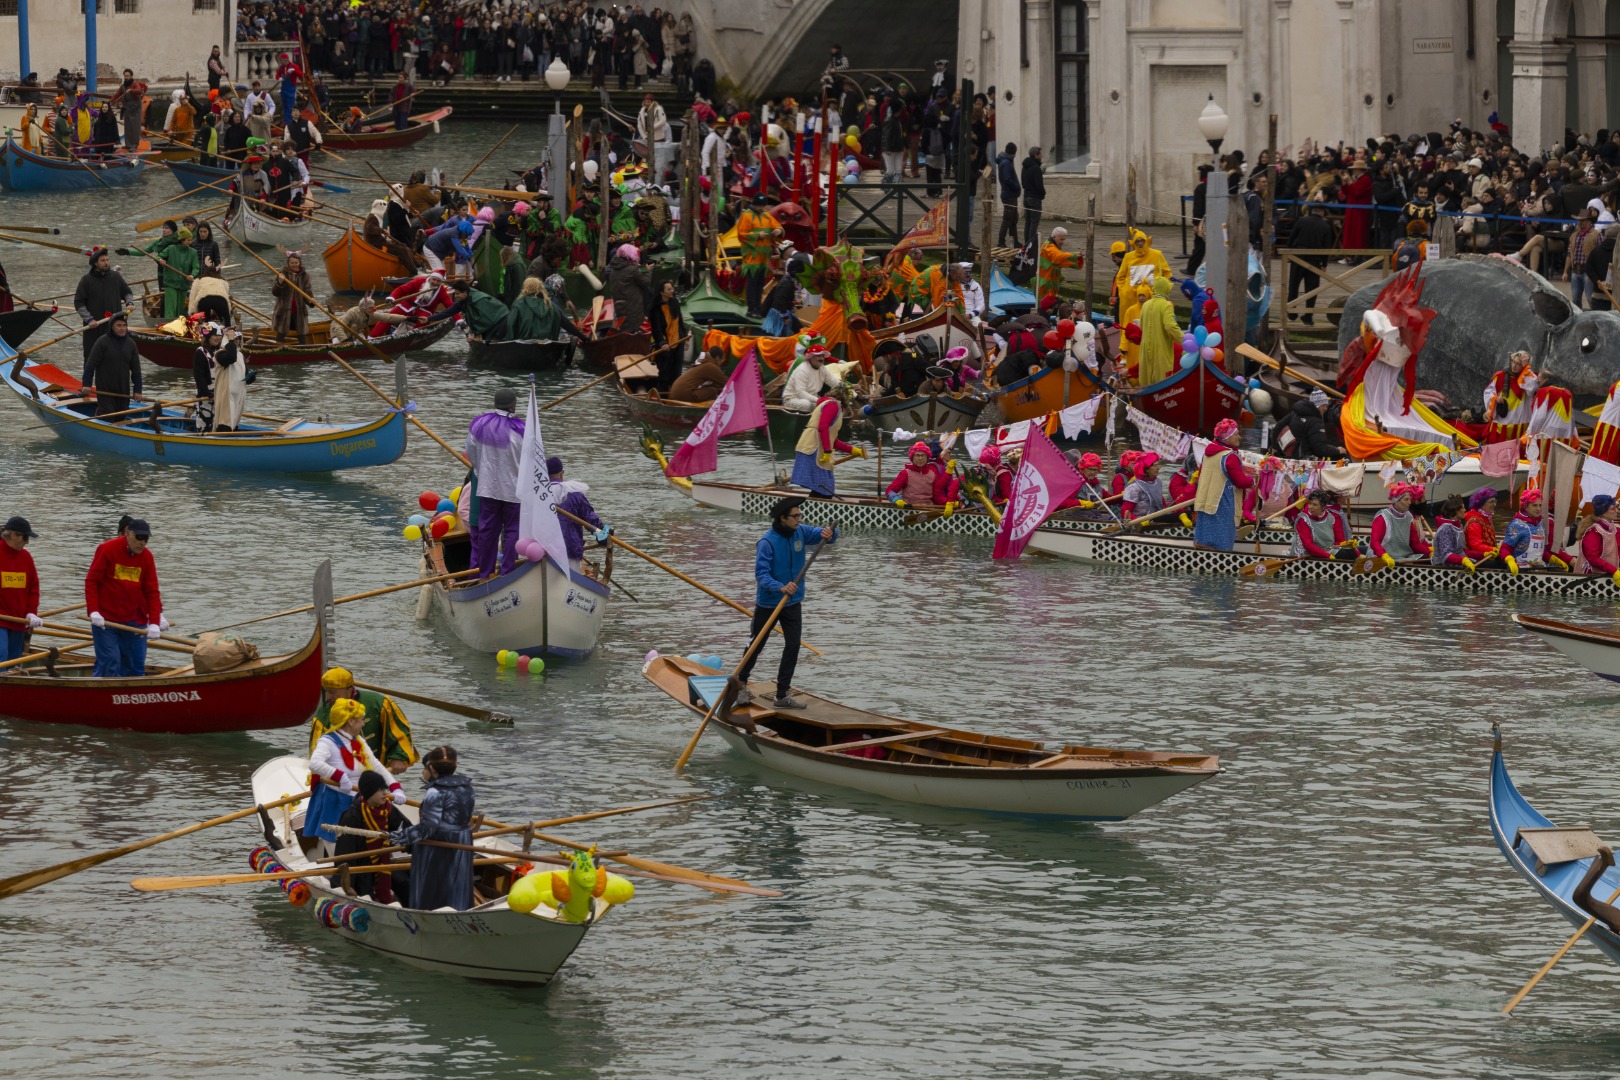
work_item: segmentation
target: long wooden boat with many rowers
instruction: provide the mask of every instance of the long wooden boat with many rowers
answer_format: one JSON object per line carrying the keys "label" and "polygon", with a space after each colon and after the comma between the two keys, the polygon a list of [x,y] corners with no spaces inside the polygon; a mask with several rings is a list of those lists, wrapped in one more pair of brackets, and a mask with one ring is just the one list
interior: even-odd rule
{"label": "long wooden boat with many rowers", "polygon": [[1513,621],[1595,675],[1612,682],[1620,682],[1620,633],[1521,614],[1513,614]]}
{"label": "long wooden boat with many rowers", "polygon": [[1247,576],[1264,579],[1329,582],[1373,588],[1400,587],[1432,591],[1606,599],[1620,598],[1620,590],[1608,575],[1582,576],[1547,570],[1480,570],[1472,574],[1460,568],[1434,566],[1427,562],[1399,563],[1392,569],[1375,568],[1369,572],[1358,572],[1358,562],[1288,557],[1265,548],[1255,554],[1253,542],[1240,542],[1237,551],[1229,552],[1195,548],[1189,542],[1155,537],[1105,535],[1038,528],[1027,550],[1082,562],[1178,572],[1235,576],[1246,567],[1259,567]]}
{"label": "long wooden boat with many rowers", "polygon": [[351,227],[321,254],[331,287],[335,292],[384,293],[386,279],[406,277],[412,272],[391,253],[368,243]]}
{"label": "long wooden boat with many rowers", "polygon": [[70,191],[129,185],[138,181],[149,166],[143,157],[118,154],[102,159],[48,157],[25,150],[8,135],[0,145],[0,187],[12,192],[33,191]]}
{"label": "long wooden boat with many rowers", "polygon": [[[1569,925],[1580,928],[1594,918],[1593,897],[1607,902],[1620,886],[1620,872],[1597,850],[1603,843],[1588,826],[1559,827],[1535,809],[1515,786],[1504,762],[1499,729],[1495,734],[1489,786],[1490,825],[1493,838],[1508,863]],[[1598,916],[1584,935],[1611,960],[1620,964],[1620,928]]]}
{"label": "long wooden boat with many rowers", "polygon": [[1127,393],[1137,408],[1152,418],[1184,432],[1189,432],[1208,438],[1220,419],[1238,419],[1246,390],[1243,382],[1229,374],[1214,362],[1200,358],[1196,366],[1177,369],[1166,379]]}
{"label": "long wooden boat with many rowers", "polygon": [[404,129],[395,128],[392,121],[368,126],[361,132],[352,133],[335,130],[323,133],[323,145],[335,151],[396,149],[414,145],[439,129],[439,122],[452,114],[452,107],[445,106],[426,113],[410,116]]}
{"label": "long wooden boat with many rowers", "polygon": [[[137,414],[94,419],[95,399],[76,378],[51,365],[31,365],[18,370],[24,359],[10,361],[0,377],[32,414],[59,437],[89,449],[163,464],[186,465],[231,471],[282,473],[322,472],[388,464],[402,456],[406,444],[405,413],[393,408],[371,422],[319,423],[299,418],[265,424],[246,424],[232,432],[199,433],[188,409],[154,404]],[[9,347],[0,346],[0,364],[13,356]]]}
{"label": "long wooden boat with many rowers", "polygon": [[[1083,366],[1071,373],[1058,368],[1048,367],[1039,372],[992,391],[992,397],[998,404],[1006,422],[1010,423],[1041,418],[1068,407],[1083,403],[1106,389],[1096,375]],[[1095,429],[1100,435],[1104,425],[1099,423]]]}
{"label": "long wooden boat with many rowers", "polygon": [[[237,174],[235,169],[204,166],[195,161],[179,161],[171,160],[164,163],[185,193],[200,193],[218,196],[229,193],[221,191]],[[219,187],[209,187],[210,183]]]}
{"label": "long wooden boat with many rowers", "polygon": [[290,250],[300,248],[316,230],[330,227],[312,217],[303,217],[293,220],[283,220],[266,213],[255,210],[251,200],[238,200],[235,211],[228,214],[223,222],[225,232],[238,241],[257,247],[276,247]]}
{"label": "long wooden boat with many rowers", "polygon": [[[368,895],[349,895],[333,877],[331,865],[319,866],[303,848],[298,835],[308,807],[307,799],[270,811],[260,810],[263,845],[249,853],[249,868],[262,873],[309,871],[308,876],[287,880],[282,889],[323,928],[354,945],[422,969],[483,982],[510,985],[545,985],[556,975],[592,927],[611,909],[600,897],[592,900],[588,917],[582,922],[567,922],[556,908],[543,904],[526,914],[512,909],[506,899],[512,883],[510,866],[474,864],[475,895],[488,898],[467,911],[408,909],[397,901],[382,905]],[[309,789],[308,757],[289,755],[273,759],[258,768],[252,776],[252,799],[261,806]],[[522,856],[521,848],[502,837],[481,838],[478,845]],[[408,821],[417,821],[417,809],[408,805],[398,808]]]}
{"label": "long wooden boat with many rowers", "polygon": [[[350,361],[373,358],[373,354],[367,344],[351,341],[344,344],[330,344],[330,322],[311,322],[309,329],[310,344],[302,344],[293,339],[277,339],[269,327],[257,327],[246,330],[238,343],[250,366],[259,367],[306,362],[329,361],[328,353],[333,352]],[[141,356],[159,366],[191,370],[197,343],[193,338],[167,331],[160,327],[132,327],[130,333]],[[390,358],[429,347],[443,338],[454,325],[449,319],[366,340]]]}
{"label": "long wooden boat with many rowers", "polygon": [[0,313],[0,341],[16,350],[52,316],[52,310],[43,308],[29,308],[19,307],[7,312]]}
{"label": "long wooden boat with many rowers", "polygon": [[[472,648],[491,654],[507,649],[528,656],[550,655],[574,658],[586,657],[593,650],[606,615],[610,590],[608,583],[573,569],[564,575],[548,558],[540,561],[520,561],[513,572],[482,581],[429,584],[433,604],[448,621],[458,637]],[[424,540],[423,576],[432,578],[471,567],[471,538],[459,525],[441,540]],[[611,579],[611,564],[607,564],[606,576]]]}
{"label": "long wooden boat with many rowers", "polygon": [[[718,711],[713,722],[723,739],[742,757],[792,776],[911,803],[966,810],[1090,821],[1122,821],[1220,773],[1218,756],[1132,751],[1073,745],[1051,748],[1040,742],[994,736],[906,720],[850,707],[815,695],[798,692],[803,710],[778,711],[766,705],[775,687],[752,683],[755,704]],[[696,714],[706,713],[726,690],[728,675],[684,658],[652,655],[642,667],[645,679]]]}
{"label": "long wooden boat with many rowers", "polygon": [[512,370],[543,371],[560,369],[569,365],[574,357],[576,341],[570,335],[560,340],[507,340],[490,342],[473,336],[467,339],[469,364]]}

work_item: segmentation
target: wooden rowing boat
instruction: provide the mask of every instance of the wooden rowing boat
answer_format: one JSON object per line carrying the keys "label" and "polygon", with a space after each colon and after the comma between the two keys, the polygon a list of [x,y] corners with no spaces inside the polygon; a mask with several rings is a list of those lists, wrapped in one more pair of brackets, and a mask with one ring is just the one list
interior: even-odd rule
{"label": "wooden rowing boat", "polygon": [[[992,396],[999,406],[1005,423],[1039,419],[1068,407],[1085,402],[1106,389],[1095,375],[1083,366],[1076,371],[1066,372],[1059,368],[1048,368],[993,391]],[[1105,425],[1099,423],[1096,427],[1099,438]]]}
{"label": "wooden rowing boat", "polygon": [[[231,471],[275,473],[323,472],[387,464],[401,457],[406,446],[405,413],[391,409],[372,422],[319,423],[296,417],[272,426],[248,423],[235,432],[199,433],[187,409],[155,406],[138,414],[93,420],[94,400],[76,378],[51,365],[30,365],[18,371],[25,357],[11,362],[0,377],[32,414],[60,438],[89,449],[161,464],[194,466]],[[8,346],[0,346],[0,364],[14,355]]]}
{"label": "wooden rowing boat", "polygon": [[[1600,839],[1587,827],[1577,826],[1561,829],[1535,809],[1514,785],[1504,761],[1499,731],[1494,741],[1489,787],[1489,811],[1492,836],[1506,860],[1562,918],[1575,927],[1582,927],[1594,913],[1580,903],[1576,893],[1591,868]],[[1620,933],[1599,918],[1584,935],[1613,961],[1620,964]],[[1605,901],[1620,887],[1620,871],[1609,866],[1588,892]]]}
{"label": "wooden rowing boat", "polygon": [[[275,811],[262,811],[260,820],[266,849],[278,866],[295,871],[311,870],[310,876],[296,879],[309,887],[308,901],[301,905],[319,925],[352,944],[426,970],[482,982],[512,985],[544,985],[554,977],[589,931],[611,907],[599,899],[593,900],[590,918],[581,923],[564,922],[556,909],[544,904],[527,914],[512,910],[505,899],[511,883],[510,871],[498,866],[475,866],[475,886],[479,895],[494,897],[466,911],[407,909],[396,903],[386,905],[344,892],[330,874],[320,874],[296,837],[309,804],[307,799]],[[259,805],[308,789],[308,757],[289,755],[266,761],[252,776],[252,798]],[[479,846],[520,854],[522,849],[500,836],[479,839]],[[250,867],[270,869],[257,851],[250,855]],[[416,808],[401,805],[400,812],[413,824],[417,819]]]}
{"label": "wooden rowing boat", "polygon": [[584,366],[603,371],[614,370],[614,361],[618,356],[631,354],[645,356],[652,351],[651,334],[644,332],[626,332],[610,328],[604,334],[579,343],[579,351]]}
{"label": "wooden rowing boat", "polygon": [[[368,359],[374,356],[367,344],[352,341],[341,345],[329,343],[330,322],[310,323],[309,345],[276,338],[269,327],[254,327],[245,331],[238,344],[250,366],[260,367],[294,363],[329,361],[328,352],[334,352],[347,361]],[[130,332],[142,357],[160,366],[190,370],[198,342],[188,337],[170,333],[159,327],[131,327]],[[443,320],[368,340],[370,344],[392,358],[430,347],[448,334],[453,325],[452,320]]]}
{"label": "wooden rowing boat", "polygon": [[50,318],[52,313],[49,309],[20,307],[8,312],[0,313],[0,341],[15,349],[21,348],[24,342]]}
{"label": "wooden rowing boat", "polygon": [[[294,727],[306,723],[321,699],[320,678],[324,669],[322,633],[318,622],[308,642],[294,653],[255,659],[223,672],[199,675],[191,666],[167,668],[149,664],[146,676],[126,678],[93,677],[84,668],[66,668],[51,660],[0,671],[0,714],[33,723],[82,725],[159,734],[204,734]],[[40,637],[33,642],[36,649],[69,644],[66,639]]]}
{"label": "wooden rowing boat", "polygon": [[[780,712],[767,706],[775,685],[751,684],[756,703],[713,721],[727,744],[747,759],[792,776],[913,803],[957,809],[1092,821],[1122,821],[1216,775],[1220,770],[1217,756],[1133,751],[1072,745],[1054,749],[1039,742],[995,736],[904,720],[847,706],[812,694],[797,692],[806,709]],[[642,666],[645,679],[696,714],[705,713],[725,689],[727,674],[683,658],[654,655]],[[751,734],[741,716],[759,727]]]}
{"label": "wooden rowing boat", "polygon": [[0,187],[13,192],[49,190],[54,191],[74,191],[133,184],[140,179],[149,166],[143,157],[119,153],[103,159],[47,157],[25,150],[8,135],[0,145]]}
{"label": "wooden rowing boat", "polygon": [[894,338],[913,340],[920,335],[932,338],[938,347],[938,355],[942,356],[951,349],[959,346],[967,349],[970,363],[981,356],[978,331],[968,319],[953,307],[940,307],[911,320],[872,331],[871,336],[878,342]]}
{"label": "wooden rowing boat", "polygon": [[351,227],[321,253],[331,287],[335,292],[384,293],[387,279],[409,276],[411,271],[391,253],[368,243]]}
{"label": "wooden rowing boat", "polygon": [[1194,367],[1178,368],[1168,377],[1156,383],[1125,393],[1138,408],[1152,418],[1179,430],[1209,438],[1220,419],[1238,419],[1246,390],[1245,385],[1212,361],[1200,359]]}
{"label": "wooden rowing boat", "polygon": [[901,428],[921,433],[931,432],[946,433],[972,427],[990,399],[970,391],[944,394],[919,394],[908,397],[894,396],[875,400],[861,410],[867,419],[882,431],[889,432]]}
{"label": "wooden rowing boat", "polygon": [[224,230],[234,239],[255,247],[274,247],[292,250],[301,247],[317,229],[329,227],[312,217],[302,217],[296,220],[282,220],[268,214],[256,212],[247,200],[239,200],[235,211],[229,214],[223,221]]}
{"label": "wooden rowing boat", "polygon": [[404,129],[396,129],[391,121],[366,127],[361,133],[349,133],[338,130],[323,132],[323,145],[330,150],[351,151],[393,149],[411,146],[439,130],[439,122],[452,114],[452,107],[446,106],[422,114],[410,116]]}
{"label": "wooden rowing boat", "polygon": [[576,341],[570,335],[556,341],[532,340],[510,340],[490,342],[474,337],[467,338],[469,364],[507,369],[538,371],[553,370],[568,366],[572,362]]}
{"label": "wooden rowing boat", "polygon": [[186,193],[199,192],[216,196],[227,193],[221,191],[220,187],[209,187],[205,185],[214,184],[223,186],[236,177],[236,169],[203,166],[195,161],[170,161],[165,162],[167,169]]}
{"label": "wooden rowing boat", "polygon": [[1512,614],[1513,621],[1595,675],[1609,681],[1620,682],[1620,633],[1519,614]]}
{"label": "wooden rowing boat", "polygon": [[[538,562],[520,561],[513,572],[482,581],[449,584],[440,582],[428,586],[435,605],[461,640],[473,648],[491,654],[507,649],[529,656],[548,655],[576,658],[588,656],[595,647],[605,617],[610,589],[606,583],[572,568],[565,576],[549,559]],[[470,536],[460,528],[440,540],[424,540],[422,575],[431,578],[471,567]]]}
{"label": "wooden rowing boat", "polygon": [[[631,390],[622,378],[614,380],[621,398],[634,417],[651,424],[680,429],[694,429],[710,406],[710,402],[692,403],[662,397],[654,390]],[[809,414],[788,409],[778,404],[767,404],[766,408],[771,440],[785,440],[782,446],[790,450],[806,423]],[[752,437],[760,433],[755,430],[725,437]],[[651,362],[638,358],[640,364],[645,365]]]}

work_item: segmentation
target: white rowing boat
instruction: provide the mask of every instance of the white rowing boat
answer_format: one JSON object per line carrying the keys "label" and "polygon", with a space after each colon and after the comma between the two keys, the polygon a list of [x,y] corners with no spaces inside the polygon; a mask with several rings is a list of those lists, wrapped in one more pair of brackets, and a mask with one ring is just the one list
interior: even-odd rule
{"label": "white rowing boat", "polygon": [[308,240],[319,223],[314,218],[303,218],[293,221],[283,221],[266,214],[256,213],[250,205],[243,201],[238,203],[237,211],[224,220],[225,231],[234,239],[256,247],[276,247],[291,250],[299,248]]}
{"label": "white rowing boat", "polygon": [[[565,575],[548,560],[519,562],[513,572],[486,580],[455,584],[440,582],[429,586],[434,604],[463,642],[487,654],[508,650],[531,656],[548,655],[578,658],[591,654],[606,615],[610,586],[575,569]],[[434,577],[470,567],[470,539],[465,531],[456,531],[440,541],[425,541],[423,577]]]}
{"label": "white rowing boat", "polygon": [[1606,680],[1620,682],[1620,633],[1580,626],[1532,616],[1513,614],[1513,621],[1592,673]]}

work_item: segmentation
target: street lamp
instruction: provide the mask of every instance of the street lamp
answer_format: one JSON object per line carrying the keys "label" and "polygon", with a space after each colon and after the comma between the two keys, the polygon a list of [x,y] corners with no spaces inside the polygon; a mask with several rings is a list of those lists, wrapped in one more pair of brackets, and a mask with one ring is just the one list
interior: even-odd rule
{"label": "street lamp", "polygon": [[1218,155],[1220,147],[1226,136],[1229,125],[1229,117],[1215,101],[1211,94],[1197,121],[1200,132],[1210,146],[1214,155]]}
{"label": "street lamp", "polygon": [[[553,116],[549,117],[548,142],[550,164],[548,184],[556,199],[555,189],[565,182],[568,175],[568,164],[567,160],[568,144],[560,102],[560,95],[567,87],[571,78],[571,71],[558,55],[544,71],[545,80],[556,96]],[[566,207],[568,203],[567,189],[562,188],[561,202]]]}
{"label": "street lamp", "polygon": [[[1225,224],[1228,216],[1229,191],[1226,177],[1219,169],[1219,149],[1228,132],[1229,117],[1211,95],[1197,120],[1199,131],[1212,150],[1210,173],[1205,180],[1205,215],[1202,221],[1205,241],[1205,279],[1228,326],[1233,325],[1228,315],[1227,263],[1229,258],[1240,258],[1244,256],[1228,252]],[[1204,380],[1201,372],[1198,384],[1198,429],[1202,434],[1205,419]],[[1241,337],[1241,322],[1238,331]]]}
{"label": "street lamp", "polygon": [[555,100],[555,112],[561,114],[560,95],[567,87],[571,78],[571,71],[559,56],[554,58],[551,64],[545,69],[544,76],[546,83],[558,96]]}

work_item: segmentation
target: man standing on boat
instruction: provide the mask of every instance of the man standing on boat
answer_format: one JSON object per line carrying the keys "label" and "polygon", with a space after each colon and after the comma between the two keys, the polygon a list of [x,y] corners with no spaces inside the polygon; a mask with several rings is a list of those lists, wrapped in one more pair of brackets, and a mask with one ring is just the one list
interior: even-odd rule
{"label": "man standing on boat", "polygon": [[[133,302],[131,289],[119,272],[111,268],[109,251],[97,245],[88,252],[89,264],[88,272],[82,277],[75,291],[74,308],[85,326],[106,318],[116,311],[127,310]],[[82,335],[83,358],[88,361],[95,343],[110,332],[110,324],[104,323],[85,331]],[[82,380],[89,382],[88,372]]]}
{"label": "man standing on boat", "polygon": [[[809,545],[836,543],[837,531],[829,527],[803,525],[802,499],[788,497],[780,500],[771,508],[772,527],[756,545],[755,575],[758,586],[749,639],[758,635],[783,597],[787,598],[778,622],[784,634],[783,651],[777,675],[776,694],[772,707],[779,709],[804,709],[804,704],[791,696],[791,684],[796,668],[802,633],[802,605],[805,589],[799,579],[806,565]],[[743,686],[733,703],[736,707],[753,703],[747,683],[759,654],[757,650],[736,673]]]}
{"label": "man standing on boat", "polygon": [[9,616],[8,620],[0,622],[0,662],[22,657],[27,646],[28,633],[44,625],[39,615],[40,586],[37,571],[31,556],[26,550],[27,541],[35,536],[27,519],[13,515],[0,530],[0,615]]}
{"label": "man standing on boat", "polygon": [[97,416],[128,411],[143,392],[142,374],[138,350],[134,339],[128,337],[127,314],[120,309],[113,314],[108,324],[112,331],[97,341],[86,361],[82,384],[93,386],[96,393],[95,412]]}
{"label": "man standing on boat", "polygon": [[313,717],[310,752],[314,753],[315,745],[323,735],[340,727],[341,722],[333,718],[333,705],[340,700],[353,700],[365,709],[364,720],[360,736],[391,774],[398,775],[418,760],[412,741],[409,721],[391,697],[376,692],[357,688],[351,670],[333,666],[321,678],[322,701]]}
{"label": "man standing on boat", "polygon": [[471,422],[464,450],[474,472],[474,491],[477,502],[475,519],[470,525],[473,563],[482,578],[494,577],[497,571],[509,574],[516,568],[519,515],[518,477],[525,421],[516,417],[517,395],[512,389],[503,387],[494,396],[494,410],[481,414]]}
{"label": "man standing on boat", "polygon": [[[85,581],[85,599],[94,641],[94,677],[143,677],[148,640],[155,640],[170,626],[162,613],[162,603],[154,560],[147,546],[151,530],[145,520],[125,518],[121,521],[121,534],[98,546]],[[107,624],[115,623],[135,629],[119,629]]]}

